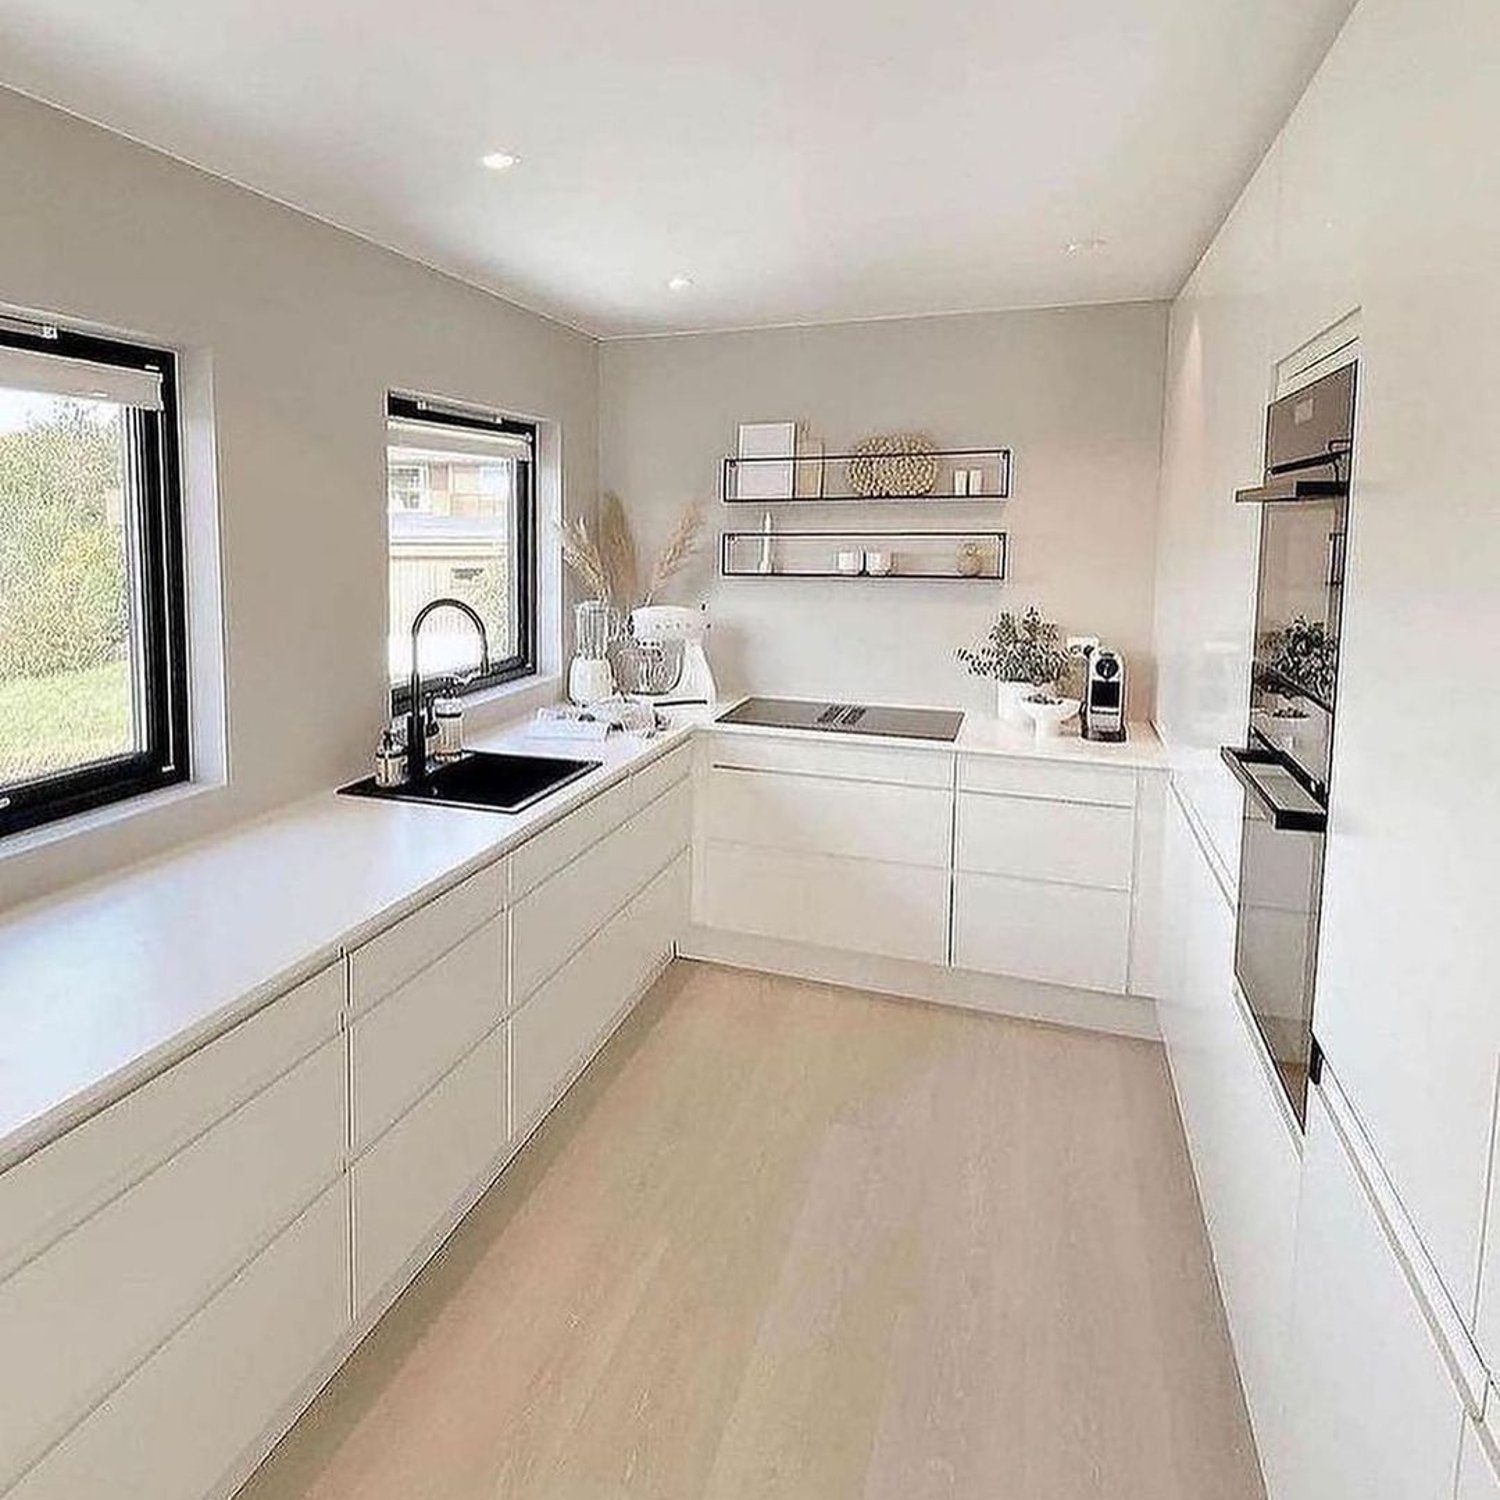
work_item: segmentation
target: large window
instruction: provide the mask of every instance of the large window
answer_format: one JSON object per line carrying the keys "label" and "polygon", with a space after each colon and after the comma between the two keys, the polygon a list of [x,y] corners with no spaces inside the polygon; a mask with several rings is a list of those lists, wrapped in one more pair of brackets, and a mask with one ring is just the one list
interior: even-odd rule
{"label": "large window", "polygon": [[182,781],[189,775],[181,522],[174,359],[168,352],[0,318],[0,835]]}
{"label": "large window", "polygon": [[[388,402],[387,493],[389,552],[388,663],[395,709],[403,710],[410,671],[410,629],[416,613],[433,598],[454,597],[472,606],[485,622],[489,640],[490,673],[466,683],[471,691],[535,671],[534,425],[495,416],[449,409],[419,398],[393,395]],[[456,611],[439,611],[423,626],[420,661],[425,677],[473,670],[479,656],[473,627]]]}

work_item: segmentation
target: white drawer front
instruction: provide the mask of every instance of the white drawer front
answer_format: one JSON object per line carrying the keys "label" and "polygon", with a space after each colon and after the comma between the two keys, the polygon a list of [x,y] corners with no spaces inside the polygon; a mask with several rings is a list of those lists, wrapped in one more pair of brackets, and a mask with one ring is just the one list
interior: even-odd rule
{"label": "white drawer front", "polygon": [[356,1152],[364,1149],[434,1082],[498,1023],[504,1012],[508,929],[506,917],[491,919],[355,1021],[351,1029],[354,1102],[354,1141]]}
{"label": "white drawer front", "polygon": [[213,1121],[229,1113],[253,1093],[337,1032],[344,991],[342,963],[326,968],[207,1045],[0,1176],[0,1275],[22,1255],[39,1249],[131,1183],[146,1174]]}
{"label": "white drawer front", "polygon": [[505,1121],[505,1027],[500,1025],[353,1166],[354,1242],[354,1278],[357,1303],[362,1309],[381,1292],[443,1221],[501,1149],[507,1136]]}
{"label": "white drawer front", "polygon": [[1134,814],[1133,809],[965,792],[959,796],[957,866],[959,870],[1128,890],[1133,883]]}
{"label": "white drawer front", "polygon": [[202,1500],[281,1411],[344,1333],[348,1321],[346,1200],[342,1183],[334,1185],[32,1470],[6,1500]]}
{"label": "white drawer front", "polygon": [[627,777],[564,816],[515,849],[510,856],[511,899],[516,901],[621,825],[638,808],[631,782]]}
{"label": "white drawer front", "polygon": [[952,786],[953,760],[952,750],[855,745],[823,739],[817,733],[795,738],[720,733],[712,739],[709,749],[710,765],[794,772],[855,780],[944,788]]}
{"label": "white drawer front", "polygon": [[773,772],[716,768],[709,772],[702,825],[706,838],[795,851],[815,852],[947,868],[951,838],[951,794],[948,790],[839,780]]}
{"label": "white drawer front", "polygon": [[499,914],[506,905],[506,874],[503,860],[481,871],[426,904],[349,954],[351,1012],[358,1013],[435,961],[476,928]]}
{"label": "white drawer front", "polygon": [[512,1108],[517,1130],[523,1130],[544,1110],[592,1052],[603,1031],[653,967],[669,953],[685,918],[688,887],[688,857],[683,854],[595,935],[522,1006],[511,1021]]}
{"label": "white drawer front", "polygon": [[948,871],[915,866],[754,848],[749,846],[711,843],[704,848],[698,920],[706,926],[855,951],[940,963],[946,959]]}
{"label": "white drawer front", "polygon": [[1126,807],[1134,806],[1136,793],[1136,773],[1131,769],[1069,764],[1021,758],[965,755],[959,758],[959,786],[961,790],[988,791],[1022,796]]}
{"label": "white drawer front", "polygon": [[589,851],[517,902],[513,914],[512,1004],[519,1004],[691,841],[692,792],[690,782],[682,781]]}
{"label": "white drawer front", "polygon": [[957,967],[1123,994],[1126,983],[1131,902],[1127,893],[1078,886],[1022,881],[999,876],[962,873],[955,878],[954,962]]}
{"label": "white drawer front", "polygon": [[81,1417],[341,1171],[345,1122],[343,1045],[334,1039],[0,1285],[0,1481],[14,1474]]}
{"label": "white drawer front", "polygon": [[653,801],[672,786],[689,775],[693,767],[693,746],[689,743],[673,749],[632,775],[630,782],[633,810],[639,810]]}

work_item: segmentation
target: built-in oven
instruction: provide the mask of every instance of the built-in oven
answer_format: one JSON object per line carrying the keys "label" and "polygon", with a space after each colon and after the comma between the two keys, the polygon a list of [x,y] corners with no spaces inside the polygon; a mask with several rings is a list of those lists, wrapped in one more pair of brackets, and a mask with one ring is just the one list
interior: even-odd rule
{"label": "built-in oven", "polygon": [[1259,564],[1246,742],[1222,751],[1244,792],[1235,960],[1237,979],[1299,1120],[1304,1119],[1308,1086],[1318,1067],[1313,1015],[1346,554],[1357,369],[1352,362],[1272,404],[1268,412],[1264,482],[1236,494],[1237,501],[1261,506]]}

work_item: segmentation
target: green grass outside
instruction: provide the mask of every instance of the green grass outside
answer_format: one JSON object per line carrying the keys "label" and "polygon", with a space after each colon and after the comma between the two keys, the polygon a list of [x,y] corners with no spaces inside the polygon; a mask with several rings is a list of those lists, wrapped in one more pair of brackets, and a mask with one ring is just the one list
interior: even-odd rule
{"label": "green grass outside", "polygon": [[127,664],[122,661],[50,677],[0,680],[0,786],[130,750],[132,742],[130,685]]}

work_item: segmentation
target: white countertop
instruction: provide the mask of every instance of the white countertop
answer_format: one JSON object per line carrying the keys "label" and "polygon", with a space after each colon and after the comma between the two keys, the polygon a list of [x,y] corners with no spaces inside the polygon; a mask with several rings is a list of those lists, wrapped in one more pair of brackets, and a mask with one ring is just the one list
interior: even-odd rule
{"label": "white countertop", "polygon": [[[1030,729],[1013,728],[994,718],[968,714],[955,742],[717,722],[712,727],[716,734],[764,736],[833,742],[846,745],[885,746],[947,754],[954,753],[1025,758],[1136,769],[1167,770],[1170,764],[1165,749],[1149,724],[1133,723],[1127,727],[1127,740],[1116,743],[1084,740],[1078,735],[1076,722],[1066,726],[1058,736],[1039,740]],[[719,711],[727,711],[734,703],[725,703]]]}
{"label": "white countertop", "polygon": [[[650,740],[627,735],[591,743],[533,736],[524,725],[473,737],[474,746],[603,760],[602,768],[516,815],[336,796],[332,790],[175,852],[21,908],[0,920],[0,1171],[228,1028],[365,937],[492,860],[628,773],[685,740],[708,717],[702,710],[674,712],[672,727]],[[1148,726],[1132,726],[1125,744],[1082,742],[1075,733],[1039,743],[1031,734],[972,717],[955,744],[823,733],[818,739],[1165,770],[1165,752]],[[805,731],[718,724],[716,733],[808,736]]]}

